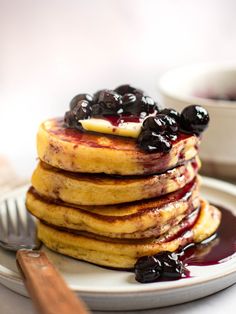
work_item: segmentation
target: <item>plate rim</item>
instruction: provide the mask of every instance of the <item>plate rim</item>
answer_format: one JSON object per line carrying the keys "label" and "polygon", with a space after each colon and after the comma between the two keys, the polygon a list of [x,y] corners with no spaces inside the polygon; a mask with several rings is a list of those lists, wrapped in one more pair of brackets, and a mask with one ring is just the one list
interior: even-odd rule
{"label": "plate rim", "polygon": [[[183,278],[182,282],[178,281],[177,283],[171,282],[171,286],[157,287],[158,283],[153,283],[149,286],[145,285],[146,289],[141,289],[145,287],[142,284],[138,289],[130,290],[122,290],[124,291],[116,290],[101,290],[97,291],[89,288],[89,290],[76,288],[71,285],[72,291],[89,296],[98,296],[103,295],[108,293],[112,296],[119,295],[148,294],[158,292],[165,292],[166,290],[170,290],[183,289],[191,286],[191,287],[208,282],[209,283],[213,281],[218,280],[223,277],[229,276],[236,273],[236,264],[232,264],[228,270],[221,273],[214,275],[213,273],[211,276],[204,279],[203,277],[193,277],[194,282],[188,278],[188,281]],[[225,192],[227,194],[233,195],[236,199],[236,185],[225,181],[209,177],[201,176],[202,180],[202,186],[208,187]],[[4,266],[0,265],[0,278],[13,284],[24,286],[24,282],[17,273],[11,270]],[[4,201],[8,197],[12,194],[25,190],[29,187],[29,184],[25,184],[15,188],[8,191],[0,196],[0,202]],[[10,274],[5,274],[10,271]],[[232,258],[236,258],[236,256]],[[4,272],[5,268],[6,272]]]}

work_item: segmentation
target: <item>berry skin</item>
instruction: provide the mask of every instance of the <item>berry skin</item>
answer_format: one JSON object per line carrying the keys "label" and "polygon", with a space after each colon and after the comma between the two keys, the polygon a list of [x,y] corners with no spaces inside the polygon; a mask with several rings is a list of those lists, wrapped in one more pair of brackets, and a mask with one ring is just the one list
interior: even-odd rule
{"label": "berry skin", "polygon": [[135,265],[135,278],[138,282],[145,283],[154,282],[158,280],[160,276],[161,268],[162,270],[161,265],[157,259],[153,256],[144,256],[140,258],[139,258]]}
{"label": "berry skin", "polygon": [[104,103],[107,107],[107,108],[111,109],[116,108],[121,105],[121,96],[117,93],[113,91],[109,90],[104,90],[100,92],[97,103]]}
{"label": "berry skin", "polygon": [[135,93],[128,93],[124,94],[122,98],[123,106],[124,113],[129,115],[140,116],[140,113],[144,111],[147,112],[148,108],[146,102],[145,97],[140,93],[135,90]]}
{"label": "berry skin", "polygon": [[88,102],[92,103],[93,99],[91,95],[87,94],[80,94],[76,95],[71,101],[69,106],[71,111],[76,105],[77,105],[79,101],[84,100],[88,101]]}
{"label": "berry skin", "polygon": [[143,256],[139,258],[135,265],[135,268],[139,270],[150,268],[157,267],[157,263],[158,265],[159,263],[155,257],[153,256]]}
{"label": "berry skin", "polygon": [[127,106],[128,108],[131,104],[131,107],[136,101],[136,95],[131,93],[127,93],[123,95],[122,100],[123,106],[125,107]]}
{"label": "berry skin", "polygon": [[180,278],[184,275],[185,269],[185,268],[182,262],[178,259],[178,255],[174,253],[167,251],[163,251],[153,256],[161,263],[162,268],[161,275],[164,278],[171,278],[176,279]]}
{"label": "berry skin", "polygon": [[127,84],[117,87],[114,91],[110,90],[101,90],[95,93],[93,97],[93,104],[99,104],[101,108],[100,109],[96,105],[92,111],[92,115],[131,115],[138,116],[142,119],[151,114],[159,111],[158,106],[152,98],[146,95],[143,91]]}
{"label": "berry skin", "polygon": [[178,137],[177,134],[165,134],[165,136],[168,140],[172,141],[176,141]]}
{"label": "berry skin", "polygon": [[137,90],[141,92],[142,93],[144,93],[140,90],[135,88],[128,84],[123,84],[125,85],[118,86],[114,91],[119,94],[123,96],[124,95],[128,93],[130,93],[134,94]]}
{"label": "berry skin", "polygon": [[67,127],[75,128],[77,127],[77,123],[75,119],[74,115],[71,111],[67,111],[65,114],[64,119],[64,121]]}
{"label": "berry skin", "polygon": [[160,279],[179,279],[186,275],[186,269],[181,261],[179,260],[178,255],[169,251],[164,251],[151,256],[144,256],[138,259],[134,267],[135,269],[135,279],[142,283],[154,282]]}
{"label": "berry skin", "polygon": [[98,90],[97,92],[93,94],[93,102],[94,104],[99,102],[98,101],[98,100],[101,92],[105,91],[103,90]]}
{"label": "berry skin", "polygon": [[209,115],[206,109],[201,106],[197,105],[192,105],[185,108],[184,108],[181,114],[180,119],[181,130],[184,132],[189,133],[193,133],[197,135],[199,135],[207,128],[210,118],[209,120]]}
{"label": "berry skin", "polygon": [[169,115],[165,115],[165,117],[163,118],[166,123],[167,129],[167,133],[172,134],[173,134],[177,133],[179,128],[178,129],[178,125],[175,119],[174,119],[170,116]]}
{"label": "berry skin", "polygon": [[159,107],[155,101],[150,97],[148,96],[144,96],[145,98],[145,100],[148,106],[148,113],[150,114],[156,112],[154,111],[159,112]]}
{"label": "berry skin", "polygon": [[145,131],[154,131],[156,127],[156,123],[155,118],[154,116],[149,116],[151,117],[146,117],[143,122],[142,125],[142,130]]}
{"label": "berry skin", "polygon": [[102,90],[95,94],[94,99],[95,105],[92,105],[97,109],[93,109],[92,111],[94,115],[96,111],[97,113],[95,114],[106,115],[117,115],[117,110],[118,112],[122,105],[122,100],[120,95],[113,91],[109,90]]}
{"label": "berry skin", "polygon": [[142,126],[144,130],[148,130],[159,133],[160,134],[164,134],[164,133],[166,130],[166,124],[162,117],[156,117],[150,116],[152,117],[147,117],[144,121]]}
{"label": "berry skin", "polygon": [[80,100],[75,107],[71,110],[75,117],[77,121],[80,120],[86,119],[90,118],[91,114],[91,106],[89,102],[85,100]]}
{"label": "berry skin", "polygon": [[180,119],[180,114],[174,109],[170,108],[166,108],[160,111],[162,112],[159,113],[165,114],[169,116],[174,119],[175,119],[175,120],[179,125]]}
{"label": "berry skin", "polygon": [[136,104],[136,95],[135,95],[131,93],[127,93],[122,96],[122,109],[121,113],[125,115],[132,115],[134,109]]}
{"label": "berry skin", "polygon": [[175,120],[171,117],[165,114],[156,114],[158,115],[154,117],[152,116],[146,118],[143,123],[143,129],[145,130],[147,129],[155,132],[161,134],[174,134],[178,132],[178,126]]}
{"label": "berry skin", "polygon": [[145,96],[146,95],[139,93],[141,92],[137,92],[135,93],[137,101],[133,109],[133,113],[139,115],[143,118],[152,113],[156,110],[156,104],[151,97]]}
{"label": "berry skin", "polygon": [[[142,118],[146,117],[149,114],[153,113],[157,111],[158,107],[154,100],[150,97],[145,94],[142,89],[135,88],[129,85],[122,85],[114,89],[116,90],[114,91],[123,96],[122,101],[123,101],[124,109],[124,113],[129,114],[135,115],[139,115]],[[132,94],[133,96],[130,95]],[[135,101],[134,99],[135,96]]]}
{"label": "berry skin", "polygon": [[138,144],[141,149],[147,152],[156,152],[165,153],[169,152],[172,147],[172,145],[170,141],[167,138],[160,134],[153,132],[152,132],[149,130],[145,130],[143,131],[142,131],[138,138]]}
{"label": "berry skin", "polygon": [[149,268],[141,270],[136,270],[135,268],[135,277],[136,281],[140,282],[141,283],[149,283],[154,282],[158,280],[160,276],[160,273],[154,268],[155,269]]}
{"label": "berry skin", "polygon": [[89,102],[85,100],[80,100],[73,108],[73,109],[67,112],[66,113],[64,118],[65,124],[69,127],[74,128],[81,129],[81,125],[79,121],[80,120],[89,119],[91,116],[91,106]]}
{"label": "berry skin", "polygon": [[102,115],[103,109],[101,104],[95,103],[97,104],[92,105],[91,110],[91,116],[98,116]]}

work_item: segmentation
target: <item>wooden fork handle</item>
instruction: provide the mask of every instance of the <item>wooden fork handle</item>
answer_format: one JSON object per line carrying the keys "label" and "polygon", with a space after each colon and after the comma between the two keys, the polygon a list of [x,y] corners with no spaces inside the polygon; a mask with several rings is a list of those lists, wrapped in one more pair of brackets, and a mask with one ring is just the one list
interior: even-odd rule
{"label": "wooden fork handle", "polygon": [[49,260],[44,252],[21,249],[17,253],[17,261],[23,276],[24,281],[29,294],[36,307],[38,313],[43,314],[88,314],[89,312],[83,303],[67,286],[65,282]]}

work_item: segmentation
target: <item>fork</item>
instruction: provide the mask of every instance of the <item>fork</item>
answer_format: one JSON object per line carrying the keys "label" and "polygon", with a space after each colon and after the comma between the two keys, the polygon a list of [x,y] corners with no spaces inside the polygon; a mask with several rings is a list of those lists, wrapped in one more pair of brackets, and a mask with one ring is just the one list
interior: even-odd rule
{"label": "fork", "polygon": [[[5,224],[3,218],[2,207],[0,211],[0,245],[2,248],[16,252],[16,261],[23,278],[26,287],[39,314],[53,314],[57,313],[64,314],[87,314],[89,313],[82,301],[68,288],[65,282],[49,260],[44,252],[38,250],[41,244],[36,235],[36,225],[30,213],[25,209],[26,219],[26,224],[24,224],[20,214],[20,209],[17,200],[14,200],[14,206],[10,206],[8,200],[5,200]],[[14,227],[12,216],[13,211],[15,211],[15,225]]]}
{"label": "fork", "polygon": [[20,213],[18,204],[16,200],[14,200],[14,208],[16,212],[16,230],[13,224],[10,212],[9,204],[7,200],[5,200],[6,220],[6,228],[4,225],[2,217],[2,213],[0,211],[0,246],[11,251],[17,251],[20,249],[39,249],[41,245],[40,241],[37,239],[36,232],[36,225],[31,215],[26,211],[26,226],[24,226]]}

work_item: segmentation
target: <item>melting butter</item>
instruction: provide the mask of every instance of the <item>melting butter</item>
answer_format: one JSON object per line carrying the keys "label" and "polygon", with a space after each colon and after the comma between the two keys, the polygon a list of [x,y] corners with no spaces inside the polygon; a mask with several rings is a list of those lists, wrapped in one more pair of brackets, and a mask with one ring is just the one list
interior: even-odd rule
{"label": "melting butter", "polygon": [[126,137],[138,138],[139,135],[141,131],[142,122],[122,122],[116,126],[117,125],[113,125],[109,120],[94,118],[90,118],[92,119],[80,120],[79,121],[84,129],[88,131],[98,132],[100,133],[111,134]]}

